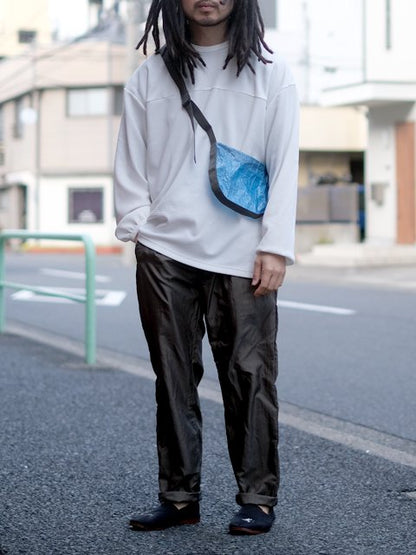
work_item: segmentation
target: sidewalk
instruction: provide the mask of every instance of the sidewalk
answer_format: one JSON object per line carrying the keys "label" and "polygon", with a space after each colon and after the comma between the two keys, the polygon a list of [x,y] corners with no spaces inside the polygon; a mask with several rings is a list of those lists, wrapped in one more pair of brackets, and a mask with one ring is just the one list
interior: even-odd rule
{"label": "sidewalk", "polygon": [[386,267],[391,266],[416,265],[416,245],[378,245],[362,243],[354,243],[348,244],[336,243],[338,244],[315,245],[311,252],[299,254],[297,258],[300,264],[307,266],[353,268]]}
{"label": "sidewalk", "polygon": [[0,460],[0,555],[31,554],[177,555],[277,554],[286,555],[343,554],[404,555],[416,552],[416,501],[403,491],[416,490],[415,470],[300,431],[290,426],[281,426],[282,486],[276,522],[271,534],[254,537],[234,537],[227,534],[228,522],[236,508],[234,501],[235,487],[227,455],[220,403],[202,400],[205,431],[202,520],[199,525],[168,529],[162,532],[140,533],[130,531],[127,525],[128,515],[138,508],[151,508],[157,501],[153,384],[151,380],[102,366],[88,369],[80,358],[15,335],[0,335],[1,445]]}
{"label": "sidewalk", "polygon": [[365,286],[400,290],[404,292],[416,291],[416,263],[403,265],[380,265],[371,267],[361,266],[352,267],[344,266],[315,265],[304,265],[300,262],[288,268],[286,280],[310,282],[315,281],[332,285],[341,284],[357,286]]}

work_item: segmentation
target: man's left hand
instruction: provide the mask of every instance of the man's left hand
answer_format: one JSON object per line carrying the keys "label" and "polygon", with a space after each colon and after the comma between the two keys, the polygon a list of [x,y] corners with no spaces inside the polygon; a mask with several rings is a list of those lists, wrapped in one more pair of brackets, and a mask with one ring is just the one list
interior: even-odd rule
{"label": "man's left hand", "polygon": [[286,258],[280,255],[262,252],[256,255],[252,282],[252,286],[255,287],[254,295],[259,296],[266,295],[278,289],[283,283],[286,270]]}

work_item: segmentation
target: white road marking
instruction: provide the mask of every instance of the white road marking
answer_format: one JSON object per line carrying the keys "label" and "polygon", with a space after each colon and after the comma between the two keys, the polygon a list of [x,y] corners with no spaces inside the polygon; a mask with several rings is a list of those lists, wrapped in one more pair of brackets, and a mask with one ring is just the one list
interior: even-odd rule
{"label": "white road marking", "polygon": [[[56,277],[60,277],[72,279],[85,279],[86,276],[85,273],[79,272],[75,272],[63,270],[55,269],[44,268],[40,270],[40,274]],[[96,275],[95,278],[96,282],[107,283],[112,279],[107,276]]]}
{"label": "white road marking", "polygon": [[278,307],[290,308],[300,310],[317,312],[326,313],[345,316],[357,314],[355,310],[337,307],[333,307],[322,305],[309,304],[290,301],[286,301],[278,300]]}
{"label": "white road marking", "polygon": [[[67,304],[76,302],[69,299],[44,295],[34,292],[22,289],[11,295],[11,298],[16,301],[54,303]],[[111,290],[96,290],[96,306],[119,306],[123,301],[127,294],[123,291]],[[57,288],[49,287],[46,289],[59,293],[81,295],[85,295],[85,289],[77,288]]]}
{"label": "white road marking", "polygon": [[126,292],[122,291],[107,291],[104,293],[106,293],[104,297],[99,301],[98,300],[96,304],[102,306],[119,306],[123,301],[126,296]]}

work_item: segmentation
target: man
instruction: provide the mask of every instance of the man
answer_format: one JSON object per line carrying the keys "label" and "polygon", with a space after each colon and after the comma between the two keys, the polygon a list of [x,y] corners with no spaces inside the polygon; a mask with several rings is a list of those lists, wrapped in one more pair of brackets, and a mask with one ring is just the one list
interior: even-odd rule
{"label": "man", "polygon": [[[223,397],[228,448],[238,487],[237,502],[241,507],[229,524],[230,534],[256,534],[269,531],[273,523],[279,482],[276,380],[277,374],[277,325],[276,292],[283,282],[286,264],[293,262],[298,156],[298,102],[293,77],[284,62],[270,52],[263,39],[264,30],[257,0],[152,0],[143,39],[144,53],[151,32],[157,52],[144,62],[127,83],[115,167],[116,236],[121,240],[136,242],[137,289],[141,318],[156,376],[157,440],[159,467],[159,506],[149,513],[132,516],[130,526],[136,530],[159,530],[170,526],[200,522],[201,416],[197,388],[202,376],[201,342],[206,328],[217,367]],[[210,144],[206,132],[196,124],[194,128],[160,54],[158,20],[161,12],[168,54],[184,77],[191,96],[213,128],[218,140],[266,163],[269,181],[268,202],[263,218],[251,219],[220,203],[210,188],[208,173]]]}

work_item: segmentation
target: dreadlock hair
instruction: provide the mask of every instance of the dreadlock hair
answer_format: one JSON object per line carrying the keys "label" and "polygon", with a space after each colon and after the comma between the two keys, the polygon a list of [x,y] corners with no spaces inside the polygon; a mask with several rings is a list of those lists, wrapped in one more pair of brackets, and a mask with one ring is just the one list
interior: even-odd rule
{"label": "dreadlock hair", "polygon": [[[187,76],[188,72],[194,84],[194,71],[198,63],[205,65],[199,53],[192,47],[189,27],[181,5],[181,0],[152,0],[143,36],[135,48],[143,47],[143,51],[146,56],[149,36],[153,37],[156,49],[156,53],[160,53],[159,17],[162,13],[163,28],[168,54],[177,65],[183,75]],[[262,47],[272,54],[272,51],[264,41],[264,23],[260,11],[258,0],[235,0],[233,9],[229,19],[228,38],[229,46],[223,69],[227,67],[231,59],[235,58],[237,69],[237,78],[246,64],[254,74],[255,72],[251,57],[253,53],[257,60],[265,64],[271,62],[263,56]]]}

